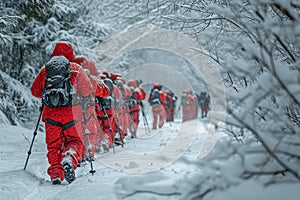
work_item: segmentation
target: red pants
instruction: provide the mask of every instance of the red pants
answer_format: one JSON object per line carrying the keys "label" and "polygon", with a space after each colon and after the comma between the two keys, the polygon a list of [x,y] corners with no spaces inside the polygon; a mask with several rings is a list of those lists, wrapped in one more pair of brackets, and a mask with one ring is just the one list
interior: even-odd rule
{"label": "red pants", "polygon": [[160,106],[154,106],[152,107],[153,119],[153,127],[151,128],[155,129],[157,128],[158,116],[159,118],[159,125],[158,125],[160,129],[163,125],[165,120],[165,111],[163,105],[158,105]]}
{"label": "red pants", "polygon": [[124,118],[122,113],[123,111],[121,108],[120,110],[116,110],[115,113],[115,124],[116,122],[115,134],[119,134],[119,138],[123,141],[124,137],[124,134],[122,125],[122,121],[124,121]]}
{"label": "red pants", "polygon": [[[63,158],[69,160],[72,164],[74,169],[76,169],[79,160],[82,154],[83,143],[82,142],[82,123],[77,121],[74,125],[64,130],[63,130],[61,126],[56,126],[45,122],[46,134],[46,141],[48,153],[47,154],[48,161],[50,165],[48,169],[48,173],[51,179],[59,178],[64,179],[64,171],[62,166],[62,162]],[[61,118],[59,123],[66,124],[71,121],[66,121],[66,118]]]}
{"label": "red pants", "polygon": [[103,111],[98,112],[97,115],[98,115],[97,118],[101,128],[102,128],[103,134],[103,139],[111,148],[114,140],[115,133],[118,131],[118,127],[114,116],[114,110],[112,109],[106,109],[107,116],[104,115]]}
{"label": "red pants", "polygon": [[201,108],[201,112],[202,118],[205,117],[207,117],[208,107],[207,105],[202,105]]}
{"label": "red pants", "polygon": [[110,118],[108,119],[102,120],[98,120],[99,124],[100,122],[100,127],[102,128],[103,134],[103,138],[102,136],[101,141],[103,141],[108,144],[109,147],[111,147],[113,143],[114,137],[114,135],[113,128],[109,125],[113,123],[113,121],[110,116]]}
{"label": "red pants", "polygon": [[130,132],[135,135],[137,131],[137,129],[139,122],[139,110],[132,110],[134,111],[130,111],[130,116],[132,120],[130,128]]}
{"label": "red pants", "polygon": [[[93,117],[89,119],[86,126],[83,123],[83,145],[82,158],[80,159],[83,159],[89,155],[88,152],[88,139],[90,140],[91,150],[91,156],[94,157],[94,155],[96,147],[95,148],[96,142],[96,135],[97,135],[99,131],[98,132],[99,126],[98,121]],[[86,128],[89,132],[89,137],[86,133]]]}
{"label": "red pants", "polygon": [[198,107],[193,105],[186,105],[188,106],[183,106],[182,109],[182,120],[183,122],[189,120],[191,120],[197,118],[198,111]]}
{"label": "red pants", "polygon": [[125,137],[128,133],[128,130],[130,126],[130,117],[128,111],[129,110],[125,107],[123,107],[119,114],[120,122],[121,127],[124,135]]}
{"label": "red pants", "polygon": [[174,114],[175,108],[173,107],[169,107],[167,106],[165,110],[166,110],[166,122],[173,122],[174,120]]}

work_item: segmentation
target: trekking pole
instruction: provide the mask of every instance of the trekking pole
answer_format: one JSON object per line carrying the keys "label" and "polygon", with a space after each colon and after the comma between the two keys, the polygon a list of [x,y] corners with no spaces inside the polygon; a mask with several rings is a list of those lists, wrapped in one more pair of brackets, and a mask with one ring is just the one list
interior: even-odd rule
{"label": "trekking pole", "polygon": [[146,113],[145,112],[144,106],[142,101],[140,101],[140,104],[142,108],[142,114],[144,118],[145,122],[146,125],[149,133],[150,133],[150,130],[148,122]]}
{"label": "trekking pole", "polygon": [[90,165],[91,166],[91,170],[89,171],[92,175],[96,172],[93,168],[92,158],[91,153],[92,146],[90,142],[89,135],[90,137],[90,133],[87,127],[85,130],[86,138],[87,136],[88,146],[88,153]]}
{"label": "trekking pole", "polygon": [[40,108],[40,112],[37,123],[36,127],[34,131],[33,136],[30,147],[28,153],[24,168],[25,171],[29,160],[29,158],[31,154],[31,152],[35,138],[37,134],[37,130],[41,119],[43,108],[43,104]]}
{"label": "trekking pole", "polygon": [[84,118],[85,130],[85,134],[87,138],[88,146],[88,152],[89,160],[91,168],[91,170],[89,171],[92,175],[96,172],[93,168],[92,158],[91,154],[92,146],[90,140],[90,131],[89,131],[87,126],[88,120],[86,116],[86,109],[87,105],[86,101],[83,102],[85,102],[83,106],[82,104],[82,109]]}
{"label": "trekking pole", "polygon": [[114,137],[112,130],[112,126],[110,122],[109,117],[107,113],[105,108],[103,107],[102,103],[100,103],[101,107],[100,105],[102,112],[103,110],[104,116],[108,122],[110,129],[109,127],[110,131],[110,132],[113,136],[113,143],[112,146],[113,144],[112,148],[113,146],[113,151],[115,154],[115,149],[114,142],[115,144]]}
{"label": "trekking pole", "polygon": [[142,101],[139,101],[139,103],[142,109],[141,108],[142,112],[143,118],[145,130],[147,135],[149,132],[150,134],[150,131],[146,115],[144,110],[144,106]]}
{"label": "trekking pole", "polygon": [[92,146],[90,142],[89,135],[90,137],[90,133],[88,129],[86,127],[85,133],[88,139],[87,138],[88,144],[88,151],[89,159],[91,170],[89,171],[92,175],[96,172],[93,168],[93,164],[92,161],[93,161],[91,156],[91,152]]}
{"label": "trekking pole", "polygon": [[117,123],[118,127],[118,131],[121,141],[122,145],[121,143],[122,149],[124,146],[124,141],[122,137],[120,132],[122,131],[120,123],[120,121],[118,113],[119,112],[115,112],[116,116]]}

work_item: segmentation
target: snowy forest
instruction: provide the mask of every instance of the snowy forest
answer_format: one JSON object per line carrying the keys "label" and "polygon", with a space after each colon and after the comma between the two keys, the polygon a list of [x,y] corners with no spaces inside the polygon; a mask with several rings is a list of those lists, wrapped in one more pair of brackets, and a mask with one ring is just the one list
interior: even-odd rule
{"label": "snowy forest", "polygon": [[[300,191],[300,28],[300,1],[296,0],[135,0],[104,0],[100,1],[84,0],[5,0],[0,2],[0,93],[1,167],[0,176],[4,181],[1,185],[0,194],[8,199],[54,199],[60,197],[40,192],[59,191],[63,198],[68,198],[75,190],[80,189],[80,194],[71,198],[106,199],[202,199],[206,200],[249,199],[299,199]],[[197,93],[204,88],[211,93],[212,107],[208,116],[214,116],[205,121],[197,119],[197,125],[178,125],[189,129],[205,129],[208,133],[218,131],[217,142],[205,150],[205,154],[192,158],[183,155],[176,163],[180,172],[174,173],[175,167],[168,170],[158,170],[153,174],[149,173],[127,174],[123,172],[114,173],[112,180],[105,174],[104,165],[96,171],[102,177],[90,176],[83,182],[93,187],[80,187],[80,177],[74,183],[58,190],[56,186],[50,185],[45,188],[37,184],[39,194],[30,196],[30,190],[19,181],[9,184],[14,176],[12,171],[22,167],[39,114],[40,100],[31,96],[30,87],[40,68],[50,60],[54,46],[59,41],[67,41],[73,44],[76,55],[83,55],[94,60],[98,70],[103,68],[123,74],[127,78],[141,78],[145,82],[156,82],[155,77],[149,76],[142,69],[140,73],[131,67],[141,65],[148,69],[147,63],[160,67],[168,65],[184,77],[186,82]],[[175,56],[158,50],[132,51],[120,57],[112,59],[108,51],[123,48],[122,43],[115,47],[106,47],[117,41],[107,42],[110,38],[126,36],[130,39],[130,30],[156,30],[172,31],[192,40],[193,57],[209,60],[221,76],[221,84],[211,86],[212,77],[204,72],[199,75],[194,71],[196,67],[182,55]],[[28,169],[34,177],[46,176],[46,166]],[[46,152],[42,147],[44,140],[39,139],[35,148]],[[21,141],[14,132],[26,135],[27,141]],[[15,148],[19,153],[17,158],[8,158]],[[176,124],[167,128],[165,135],[171,134]],[[185,88],[170,88],[178,94]],[[44,135],[41,123],[38,135]],[[25,181],[29,178],[25,175],[17,172]],[[19,190],[15,195],[10,190],[15,188]],[[44,159],[45,155],[41,155],[33,150],[33,155],[37,154]],[[178,41],[177,46],[189,44]],[[153,43],[159,43],[159,39],[154,37]],[[142,33],[136,37],[142,41]],[[192,146],[185,151],[194,151]],[[137,144],[130,140],[128,145]],[[10,159],[13,163],[7,164]],[[88,194],[84,195],[85,189]]]}

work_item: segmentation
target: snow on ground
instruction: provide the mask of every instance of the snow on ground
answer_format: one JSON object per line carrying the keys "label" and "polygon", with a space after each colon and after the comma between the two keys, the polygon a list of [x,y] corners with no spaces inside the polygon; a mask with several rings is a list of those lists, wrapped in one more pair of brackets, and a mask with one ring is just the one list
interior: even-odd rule
{"label": "snow on ground", "polygon": [[[46,156],[45,133],[39,131],[35,139],[31,155],[25,172],[23,169],[33,135],[34,128],[31,130],[21,127],[5,125],[0,125],[1,134],[0,147],[0,159],[1,163],[0,168],[0,199],[70,199],[74,200],[79,199],[117,199],[126,196],[130,199],[131,193],[138,189],[144,189],[149,187],[155,192],[166,194],[174,192],[176,188],[168,187],[160,187],[163,185],[172,185],[176,180],[189,173],[199,170],[195,167],[188,167],[183,163],[179,162],[173,163],[186,151],[190,157],[194,154],[196,159],[197,154],[192,152],[192,148],[201,146],[201,140],[206,134],[204,125],[198,127],[199,135],[186,142],[194,141],[193,145],[188,144],[183,146],[178,145],[178,133],[186,133],[181,131],[182,125],[179,120],[174,123],[166,123],[163,128],[146,134],[142,120],[138,132],[138,139],[132,139],[128,136],[124,148],[118,146],[114,154],[112,150],[108,153],[95,155],[97,160],[92,163],[97,173],[93,175],[89,173],[90,165],[88,164],[76,170],[77,179],[70,185],[65,180],[61,185],[52,185],[47,172],[48,164]],[[142,195],[144,199],[151,199],[153,194],[137,194],[134,198],[138,198]],[[172,151],[172,144],[180,147]],[[167,153],[174,154],[169,157]],[[179,137],[179,141],[185,138]],[[165,155],[159,156],[165,152]]]}
{"label": "snow on ground", "polygon": [[[52,185],[46,172],[48,166],[45,143],[45,134],[39,131],[34,143],[33,148],[26,171],[23,170],[28,151],[33,135],[33,130],[15,126],[0,125],[1,134],[0,139],[0,199],[43,200],[70,199],[74,200],[91,199],[141,199],[146,200],[163,199],[186,199],[186,193],[192,189],[194,183],[204,172],[198,167],[185,162],[181,158],[196,160],[203,156],[200,152],[203,148],[205,139],[212,138],[209,131],[209,119],[201,119],[183,123],[178,120],[173,123],[166,123],[162,129],[146,134],[142,121],[139,128],[138,139],[127,138],[124,148],[116,146],[116,152],[95,155],[97,159],[93,164],[96,174],[89,174],[90,164],[80,167],[76,171],[77,178],[73,183],[69,184],[64,180],[61,185]],[[255,199],[260,200],[265,199],[282,200],[287,194],[290,200],[298,200],[300,184],[284,184],[265,187],[252,180],[233,187],[225,191],[216,191],[206,197],[207,200],[251,200]],[[194,182],[188,181],[187,177],[193,177]],[[178,141],[187,144],[180,146]]]}

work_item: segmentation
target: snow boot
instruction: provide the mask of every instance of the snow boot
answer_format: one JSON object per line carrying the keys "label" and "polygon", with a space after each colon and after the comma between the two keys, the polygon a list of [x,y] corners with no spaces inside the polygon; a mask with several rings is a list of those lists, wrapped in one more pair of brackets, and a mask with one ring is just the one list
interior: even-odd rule
{"label": "snow boot", "polygon": [[101,144],[103,151],[103,153],[105,153],[109,152],[109,147],[107,143],[103,143]]}
{"label": "snow boot", "polygon": [[104,153],[109,152],[109,146],[106,144],[102,144],[103,151]]}
{"label": "snow boot", "polygon": [[75,176],[75,172],[73,168],[69,163],[65,163],[64,165],[63,163],[64,174],[66,181],[69,183],[73,182],[76,178]]}
{"label": "snow boot", "polygon": [[53,185],[57,185],[61,184],[61,179],[59,178],[54,178],[56,179],[52,179],[51,181]]}
{"label": "snow boot", "polygon": [[133,138],[137,138],[136,133],[137,132],[132,132],[131,135],[132,140]]}
{"label": "snow boot", "polygon": [[120,138],[115,138],[115,144],[119,146],[120,144],[123,148],[123,143]]}
{"label": "snow boot", "polygon": [[87,163],[85,159],[80,161],[79,161],[77,165],[77,167],[79,167],[87,165]]}

